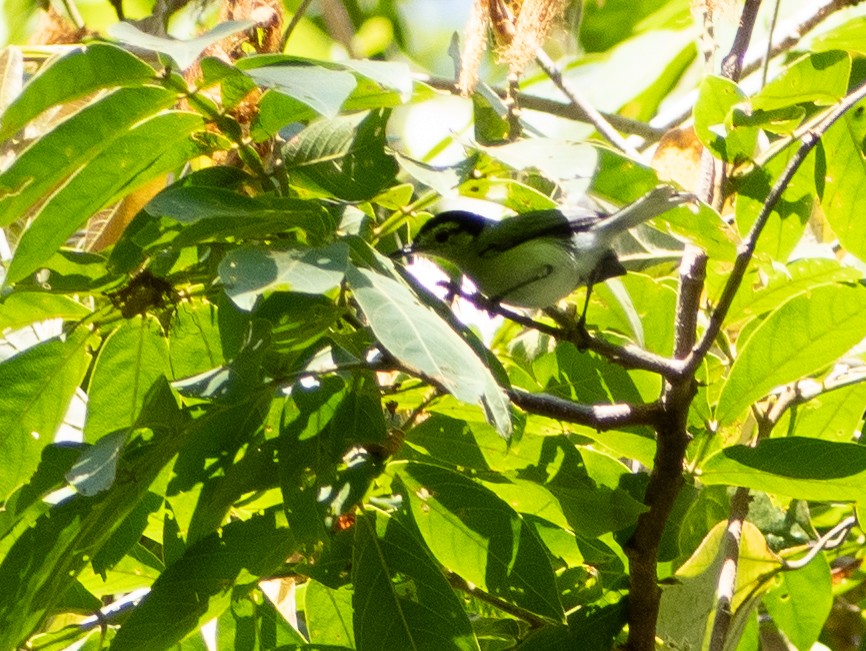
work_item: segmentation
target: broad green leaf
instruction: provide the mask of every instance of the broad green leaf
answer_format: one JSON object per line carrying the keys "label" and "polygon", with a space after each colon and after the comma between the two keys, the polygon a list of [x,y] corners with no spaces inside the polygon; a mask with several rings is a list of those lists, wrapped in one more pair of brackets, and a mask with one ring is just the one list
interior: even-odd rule
{"label": "broad green leaf", "polygon": [[160,325],[154,318],[137,316],[124,322],[106,338],[98,354],[90,379],[88,390],[88,414],[84,431],[87,442],[93,443],[109,432],[132,427],[135,423],[148,391],[156,380],[170,375],[167,341]]}
{"label": "broad green leaf", "polygon": [[393,183],[398,169],[397,161],[385,151],[388,111],[373,111],[359,123],[353,116],[343,116],[328,120],[317,120],[289,141],[282,149],[283,160],[293,185],[310,188],[347,201],[359,201],[371,199]]}
{"label": "broad green leaf", "polygon": [[389,278],[365,269],[349,266],[347,278],[353,289],[353,293],[365,314],[376,337],[389,352],[410,370],[441,384],[458,399],[468,403],[481,405],[488,419],[505,438],[509,437],[512,429],[508,401],[488,369],[469,346],[431,310],[425,306],[403,285]]}
{"label": "broad green leaf", "polygon": [[33,221],[23,235],[9,268],[5,283],[10,284],[22,279],[39,268],[82,224],[99,209],[147,182],[173,170],[201,152],[201,146],[188,136],[205,125],[202,117],[191,113],[165,112],[140,122],[124,133],[113,133],[109,144],[93,159],[76,161],[82,166],[71,178],[65,180],[65,185],[36,210]]}
{"label": "broad green leaf", "polygon": [[406,487],[414,519],[428,547],[442,565],[495,596],[506,599],[553,622],[564,622],[564,614],[555,583],[553,572],[543,547],[531,527],[507,504],[483,486],[455,472],[416,463],[394,468]]}
{"label": "broad green leaf", "polygon": [[67,480],[81,495],[92,496],[109,488],[115,480],[117,464],[124,445],[129,437],[129,433],[126,429],[116,431],[101,437],[95,444],[84,449],[76,462],[66,475]]}
{"label": "broad green leaf", "polygon": [[580,651],[608,651],[614,647],[615,638],[627,622],[627,599],[614,592],[608,594],[598,602],[572,610],[568,616],[568,627],[543,627],[527,636],[518,647],[523,651],[551,651],[557,649],[580,649]]}
{"label": "broad green leaf", "polygon": [[72,396],[82,381],[90,361],[87,345],[91,333],[85,328],[77,328],[65,338],[54,338],[35,345],[0,364],[0,431],[0,455],[3,459],[3,471],[0,475],[0,499],[5,500],[15,489],[24,484],[38,467],[42,449],[53,441],[54,436],[63,419]]}
{"label": "broad green leaf", "polygon": [[596,148],[590,145],[574,143],[558,139],[532,138],[498,146],[481,148],[485,153],[518,171],[535,168],[551,179],[566,181],[585,180],[587,187],[598,164],[598,154]]}
{"label": "broad green leaf", "polygon": [[826,367],[864,338],[866,334],[866,313],[862,309],[866,296],[866,289],[858,286],[828,285],[794,297],[768,316],[755,330],[737,356],[722,390],[715,416],[721,424],[731,423],[753,402],[775,387],[795,380]]}
{"label": "broad green leaf", "polygon": [[348,72],[311,65],[274,65],[243,70],[260,85],[277,90],[307,106],[326,118],[336,118],[343,104],[355,88],[357,83],[355,76]]}
{"label": "broad green leaf", "polygon": [[212,534],[189,548],[182,558],[163,572],[154,584],[152,589],[125,621],[112,644],[115,651],[161,648],[168,648],[182,640],[188,634],[229,607],[234,596],[236,600],[255,586],[255,579],[266,576],[279,566],[295,549],[295,541],[290,531],[272,511],[245,521],[232,522],[222,529],[221,535]]}
{"label": "broad green leaf", "polygon": [[752,97],[752,108],[758,110],[770,110],[807,102],[822,106],[830,105],[844,97],[848,89],[848,82],[851,70],[851,59],[847,53],[838,51],[807,54],[792,64],[781,74],[774,78]]}
{"label": "broad green leaf", "polygon": [[784,416],[774,428],[773,435],[778,436],[788,435],[810,437],[839,442],[852,442],[857,438],[863,414],[866,409],[866,384],[861,383],[822,393],[793,409],[787,410]]}
{"label": "broad green leaf", "polygon": [[[727,317],[727,323],[739,323],[771,311],[796,295],[804,293],[817,286],[859,281],[863,277],[863,273],[854,267],[841,265],[836,259],[816,258],[803,258],[792,262],[782,268],[753,269],[747,272],[747,279],[737,294]],[[755,283],[748,282],[754,276]]]}
{"label": "broad green leaf", "polygon": [[855,110],[847,113],[822,136],[821,146],[826,158],[826,172],[820,194],[821,208],[843,248],[861,259],[866,259],[866,231],[862,227],[861,217],[866,209],[866,185],[862,181],[866,172],[866,163],[862,151],[862,141],[866,133],[865,121],[862,112]]}
{"label": "broad green leaf", "polygon": [[185,70],[191,66],[205,49],[231,35],[255,27],[255,21],[243,20],[245,21],[228,21],[220,24],[200,36],[187,40],[159,37],[142,31],[130,23],[120,22],[109,26],[107,32],[113,38],[121,42],[140,48],[166,54],[173,58],[181,70]]}
{"label": "broad green leaf", "polygon": [[0,331],[8,330],[15,330],[34,323],[53,318],[60,318],[71,321],[81,319],[91,312],[85,305],[65,295],[34,291],[30,292],[23,291],[7,295],[0,305]]}
{"label": "broad green leaf", "polygon": [[763,597],[763,603],[774,623],[796,649],[811,649],[822,630],[833,605],[833,598],[831,582],[831,570],[824,553],[820,553],[804,567],[794,571],[780,572],[776,578],[776,585]]}
{"label": "broad green leaf", "polygon": [[311,294],[324,294],[340,286],[348,265],[348,248],[344,243],[338,242],[327,247],[316,249],[300,249],[283,251],[259,248],[241,248],[231,251],[220,263],[219,275],[228,295],[239,308],[250,311],[260,295],[275,291],[290,291]]}
{"label": "broad green leaf", "polygon": [[439,569],[423,547],[415,527],[401,516],[388,517],[373,513],[357,518],[352,565],[354,621],[354,638],[358,649],[383,650],[398,649],[478,651],[479,647],[460,599],[453,591]]}
{"label": "broad green leaf", "polygon": [[830,442],[811,438],[788,437],[761,441],[756,448],[737,446],[727,448],[709,457],[702,465],[699,476],[702,483],[709,485],[722,484],[739,486],[800,499],[837,502],[844,501],[862,501],[866,496],[866,448],[858,444]]}
{"label": "broad green leaf", "polygon": [[49,107],[83,97],[100,89],[119,86],[140,86],[155,79],[155,70],[130,53],[113,45],[101,43],[93,43],[74,50],[44,67],[27,84],[22,94],[0,115],[0,142],[7,139]]}
{"label": "broad green leaf", "polygon": [[822,34],[813,39],[810,45],[810,49],[815,52],[823,52],[837,50],[844,50],[853,54],[866,55],[866,40],[864,36],[866,28],[866,17],[857,16]]}
{"label": "broad green leaf", "polygon": [[748,96],[733,82],[725,78],[714,76],[706,76],[700,85],[698,98],[694,108],[695,130],[698,137],[704,145],[712,151],[715,156],[725,161],[736,163],[751,159],[755,152],[758,130],[751,127],[734,127],[731,118],[733,108],[748,101]]}
{"label": "broad green leaf", "polygon": [[[58,189],[85,166],[104,153],[107,148],[141,121],[169,107],[177,101],[177,95],[160,87],[148,86],[117,89],[83,108],[36,141],[15,159],[14,163],[0,175],[0,225],[7,225],[22,217],[47,195]],[[153,148],[156,140],[147,144]],[[113,163],[119,166],[121,161],[117,160]]]}
{"label": "broad green leaf", "polygon": [[[330,588],[317,581],[313,580],[306,584],[304,611],[309,640],[312,644],[333,645],[355,648],[352,603],[354,591],[348,586],[343,586],[338,589]],[[379,610],[379,616],[384,614]]]}
{"label": "broad green leaf", "polygon": [[177,305],[169,337],[167,342],[171,369],[171,376],[177,378],[188,377],[218,366],[226,362],[220,337],[217,306],[208,302],[195,300],[185,301]]}
{"label": "broad green leaf", "polygon": [[[689,648],[706,649],[715,616],[717,602],[716,593],[721,568],[725,558],[726,547],[723,542],[727,521],[718,523],[704,539],[686,563],[679,568],[675,574],[676,582],[663,587],[657,631],[659,638],[673,640]],[[752,523],[747,521],[743,525],[740,542],[736,581],[731,609],[741,617],[757,606],[754,598],[767,590],[766,575],[781,568],[781,561],[768,547],[763,535]],[[737,627],[732,624],[732,636]]]}
{"label": "broad green leaf", "polygon": [[[197,236],[203,237],[224,231],[242,237],[257,225],[249,222],[272,223],[272,232],[290,231],[298,229],[318,239],[323,239],[333,231],[331,218],[327,210],[319,203],[288,198],[267,196],[252,197],[222,187],[189,185],[174,185],[162,191],[148,203],[145,209],[152,215],[168,217],[186,226],[189,231],[198,226]],[[182,233],[178,239],[185,241],[191,240],[191,235]],[[216,222],[210,225],[201,222]]]}
{"label": "broad green leaf", "polygon": [[0,583],[5,587],[0,596],[0,619],[6,623],[0,630],[0,648],[17,648],[43,621],[67,591],[87,563],[94,557],[145,495],[152,483],[186,440],[182,427],[183,418],[166,384],[151,393],[150,408],[157,411],[162,420],[147,442],[140,438],[127,448],[118,466],[118,472],[128,480],[116,483],[108,490],[94,497],[76,496],[53,507],[17,540],[0,565]]}

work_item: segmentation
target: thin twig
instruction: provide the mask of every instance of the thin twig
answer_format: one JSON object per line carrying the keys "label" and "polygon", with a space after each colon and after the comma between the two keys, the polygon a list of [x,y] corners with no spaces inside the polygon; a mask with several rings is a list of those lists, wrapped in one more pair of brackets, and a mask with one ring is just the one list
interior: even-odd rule
{"label": "thin twig", "polygon": [[283,52],[291,35],[303,17],[306,11],[312,2],[312,0],[302,0],[287,26],[285,31],[281,38],[279,48],[279,52]]}
{"label": "thin twig", "polygon": [[802,143],[771,190],[759,214],[745,240],[740,246],[734,264],[715,310],[713,312],[703,337],[686,361],[684,372],[692,373],[702,361],[712,346],[713,342],[718,335],[735,296],[745,276],[745,272],[753,256],[758,239],[766,224],[773,209],[806,157],[817,144],[824,133],[849,110],[866,97],[866,84],[865,82],[829,112],[823,122],[802,136]]}
{"label": "thin twig", "polygon": [[786,571],[791,571],[800,569],[806,566],[810,562],[822,551],[835,548],[842,544],[850,531],[857,523],[857,518],[854,516],[848,516],[817,540],[805,556],[794,561],[783,560],[783,566]]}
{"label": "thin twig", "polygon": [[539,66],[563,94],[577,107],[584,112],[592,125],[611,143],[629,156],[637,160],[641,160],[641,154],[621,136],[591,103],[563,77],[560,70],[546,53],[539,48],[536,54],[536,61]]}
{"label": "thin twig", "polygon": [[769,28],[769,32],[767,38],[767,47],[763,62],[762,70],[761,83],[762,88],[766,85],[769,71],[769,66],[772,56],[772,43],[778,19],[781,0],[775,0],[775,5]]}
{"label": "thin twig", "polygon": [[591,335],[582,327],[560,311],[549,308],[544,312],[557,321],[559,327],[544,323],[491,301],[479,294],[471,294],[464,292],[459,288],[449,287],[449,291],[468,301],[475,307],[491,314],[501,316],[527,328],[535,330],[561,341],[567,341],[574,344],[579,350],[590,350],[628,369],[651,371],[669,379],[682,376],[681,366],[669,359],[655,354],[630,344],[621,346]]}
{"label": "thin twig", "polygon": [[[565,103],[523,92],[516,94],[517,103],[523,108],[550,114],[556,116],[579,121],[589,121],[589,116],[582,108],[572,103]],[[665,129],[653,127],[645,122],[610,113],[600,112],[603,118],[617,130],[624,133],[638,136],[649,142],[656,142],[665,134]],[[453,79],[431,76],[427,74],[416,73],[414,79],[435,89],[456,93],[458,92]],[[505,89],[491,86],[491,90],[504,100],[508,94]]]}

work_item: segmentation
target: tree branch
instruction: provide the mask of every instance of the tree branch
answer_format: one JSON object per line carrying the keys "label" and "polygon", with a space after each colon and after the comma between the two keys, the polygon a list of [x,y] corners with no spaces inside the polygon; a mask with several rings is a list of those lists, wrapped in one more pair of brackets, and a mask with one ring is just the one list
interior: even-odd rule
{"label": "tree branch", "polygon": [[734,264],[715,310],[713,312],[704,336],[686,360],[684,373],[692,373],[703,360],[718,335],[735,296],[743,280],[745,273],[754,253],[758,239],[778,201],[806,157],[817,144],[824,133],[849,110],[866,97],[866,84],[863,84],[850,94],[830,112],[821,123],[802,137],[802,143],[771,190],[759,214],[746,238],[740,246]]}
{"label": "tree branch", "polygon": [[661,414],[660,406],[656,403],[640,405],[632,405],[627,403],[586,405],[548,394],[530,393],[524,390],[512,388],[505,391],[514,404],[533,414],[544,416],[567,422],[588,426],[601,431],[636,425],[656,425]]}

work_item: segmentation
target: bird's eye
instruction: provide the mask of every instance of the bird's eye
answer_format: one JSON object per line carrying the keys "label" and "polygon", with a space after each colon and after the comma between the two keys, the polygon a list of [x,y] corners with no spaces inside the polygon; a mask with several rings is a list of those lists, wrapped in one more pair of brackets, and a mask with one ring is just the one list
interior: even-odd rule
{"label": "bird's eye", "polygon": [[450,232],[446,231],[440,231],[435,234],[435,239],[439,244],[447,242],[450,238]]}

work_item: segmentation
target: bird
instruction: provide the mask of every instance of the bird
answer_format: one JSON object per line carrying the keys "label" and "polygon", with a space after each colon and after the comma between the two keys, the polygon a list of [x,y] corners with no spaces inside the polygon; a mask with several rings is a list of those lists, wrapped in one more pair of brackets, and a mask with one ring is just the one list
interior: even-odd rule
{"label": "bird", "polygon": [[497,221],[466,210],[451,210],[438,214],[423,225],[411,243],[395,252],[394,257],[417,255],[443,259],[451,263],[473,282],[479,292],[493,304],[503,303],[520,308],[539,309],[550,307],[583,285],[588,287],[583,315],[584,319],[592,285],[627,273],[612,247],[613,240],[623,232],[686,202],[694,201],[694,196],[667,185],[660,185],[610,216],[588,211],[581,214],[566,215],[562,210],[552,209],[529,212]]}

